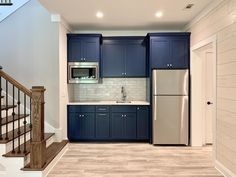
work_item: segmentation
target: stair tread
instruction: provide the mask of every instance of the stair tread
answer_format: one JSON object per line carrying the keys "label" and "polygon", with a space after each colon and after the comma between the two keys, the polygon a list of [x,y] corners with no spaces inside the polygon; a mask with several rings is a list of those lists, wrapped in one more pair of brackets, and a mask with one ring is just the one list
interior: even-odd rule
{"label": "stair tread", "polygon": [[1,106],[1,110],[4,110],[13,108],[18,107],[16,105],[12,106],[14,105],[7,105],[9,106],[3,105]]}
{"label": "stair tread", "polygon": [[[8,116],[8,121],[6,121],[7,118],[6,117],[2,118],[2,125],[6,125],[4,124],[13,122],[13,116],[11,115],[12,116]],[[16,114],[14,117],[14,119],[15,121],[19,119],[20,118],[21,119],[25,117],[28,117],[29,115],[30,114],[26,114],[26,116],[23,114],[19,114],[21,115]]]}
{"label": "stair tread", "polygon": [[[3,138],[4,139],[0,140],[0,144],[4,144],[9,142],[14,139],[18,137],[17,131],[18,133],[18,128],[14,130],[14,138],[13,135],[13,130],[9,132],[8,133],[8,139],[7,140],[5,139],[6,135],[7,134],[3,134],[2,136]],[[24,134],[24,126],[21,126],[20,129],[20,133],[21,131],[20,136]],[[30,124],[26,124],[26,133],[30,131]]]}
{"label": "stair tread", "polygon": [[[29,139],[26,143],[26,152],[23,152],[24,148],[24,144],[20,145],[20,148],[21,152],[20,153],[16,152],[18,151],[18,147],[15,148],[15,153],[14,153],[11,151],[3,155],[5,157],[23,157],[27,156],[30,152],[30,141]],[[44,139],[47,140],[55,134],[53,133],[44,133]]]}
{"label": "stair tread", "polygon": [[4,98],[4,96],[1,96],[1,98]]}
{"label": "stair tread", "polygon": [[28,164],[21,170],[26,171],[43,171],[50,163],[60,152],[66,145],[68,142],[68,140],[64,140],[61,142],[55,142],[50,145],[46,150],[46,163],[42,168],[38,169],[36,169],[30,168],[30,164]]}

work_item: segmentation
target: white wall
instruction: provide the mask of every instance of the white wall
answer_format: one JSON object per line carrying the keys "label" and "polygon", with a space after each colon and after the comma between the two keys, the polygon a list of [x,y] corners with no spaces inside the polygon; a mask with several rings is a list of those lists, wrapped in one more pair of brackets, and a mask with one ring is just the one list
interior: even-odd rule
{"label": "white wall", "polygon": [[32,0],[26,4],[10,16],[0,23],[0,65],[3,66],[3,70],[28,88],[39,85],[45,86],[46,90],[45,95],[45,119],[52,126],[57,128],[59,125],[59,62],[58,58],[59,56],[58,52],[59,48],[58,42],[59,29],[57,23],[52,23],[50,13],[45,9],[41,5],[37,0]]}
{"label": "white wall", "polygon": [[224,0],[219,6],[205,16],[205,17],[188,29],[192,33],[191,38],[191,47],[203,40],[215,35],[217,36],[217,103],[216,138],[216,162],[217,168],[221,170],[225,175],[230,176],[236,176],[236,108],[236,69],[236,23],[236,0]]}

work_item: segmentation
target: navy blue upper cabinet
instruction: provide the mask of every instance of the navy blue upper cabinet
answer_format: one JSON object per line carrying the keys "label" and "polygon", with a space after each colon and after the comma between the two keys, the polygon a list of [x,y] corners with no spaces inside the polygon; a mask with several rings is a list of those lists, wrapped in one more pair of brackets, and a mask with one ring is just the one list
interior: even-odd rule
{"label": "navy blue upper cabinet", "polygon": [[150,66],[151,68],[172,69],[170,68],[177,69],[185,69],[189,68],[190,48],[190,33],[150,33],[149,36],[149,54]]}
{"label": "navy blue upper cabinet", "polygon": [[118,43],[112,41],[108,43],[103,43],[102,50],[102,77],[117,77],[124,76],[125,70],[124,65],[125,67],[125,57],[124,59],[125,54],[125,50],[124,46]]}
{"label": "navy blue upper cabinet", "polygon": [[136,41],[136,43],[127,44],[126,47],[126,54],[125,72],[126,70],[125,74],[126,76],[135,77],[146,77],[146,56],[146,48],[142,40],[138,40],[140,41]]}
{"label": "navy blue upper cabinet", "polygon": [[146,77],[146,48],[143,41],[145,39],[142,37],[109,37],[103,39],[102,50],[102,77]]}
{"label": "navy blue upper cabinet", "polygon": [[97,61],[97,63],[100,59],[100,47],[101,35],[97,34],[67,34],[67,41],[68,57],[67,55],[68,61],[75,61],[80,62],[85,61],[90,62]]}

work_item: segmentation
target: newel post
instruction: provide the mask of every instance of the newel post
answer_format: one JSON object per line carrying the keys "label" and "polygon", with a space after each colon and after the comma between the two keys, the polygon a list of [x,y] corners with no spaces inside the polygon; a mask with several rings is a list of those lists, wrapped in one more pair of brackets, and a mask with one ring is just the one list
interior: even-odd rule
{"label": "newel post", "polygon": [[46,142],[44,139],[44,93],[45,91],[44,87],[40,86],[34,86],[36,87],[32,87],[31,91],[32,91],[31,111],[32,121],[32,138],[30,150],[30,168],[34,168],[36,169],[41,168],[45,165],[46,161]]}

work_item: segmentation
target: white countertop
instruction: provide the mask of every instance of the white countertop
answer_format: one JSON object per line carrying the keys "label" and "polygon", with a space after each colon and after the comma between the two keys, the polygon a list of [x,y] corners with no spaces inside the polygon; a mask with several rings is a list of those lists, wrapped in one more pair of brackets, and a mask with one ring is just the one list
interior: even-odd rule
{"label": "white countertop", "polygon": [[68,105],[150,105],[150,103],[146,101],[134,101],[122,103],[118,103],[115,101],[80,101],[76,102],[69,102]]}

